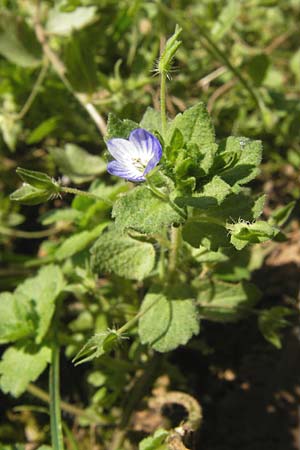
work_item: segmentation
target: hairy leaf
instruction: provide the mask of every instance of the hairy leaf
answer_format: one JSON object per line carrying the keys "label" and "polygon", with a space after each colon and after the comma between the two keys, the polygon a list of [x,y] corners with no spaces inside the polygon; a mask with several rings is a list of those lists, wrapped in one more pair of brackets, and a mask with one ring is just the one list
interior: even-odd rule
{"label": "hairy leaf", "polygon": [[103,231],[107,227],[108,223],[106,222],[98,225],[95,229],[88,231],[83,231],[79,233],[73,235],[66,239],[62,244],[56,251],[55,256],[58,261],[68,258],[88,247]]}
{"label": "hairy leaf", "polygon": [[192,336],[199,333],[199,321],[196,307],[193,299],[189,298],[179,298],[174,292],[167,294],[156,292],[146,294],[141,307],[141,313],[143,313],[139,321],[139,333],[142,343],[148,344],[154,349],[160,352],[167,352],[187,343]]}
{"label": "hairy leaf", "polygon": [[24,304],[24,299],[18,297],[8,292],[4,292],[0,294],[0,344],[12,342],[30,335],[34,333],[34,326],[30,318],[29,305]]}
{"label": "hairy leaf", "polygon": [[116,227],[121,230],[131,228],[142,233],[153,233],[160,232],[163,228],[173,224],[182,222],[182,216],[177,212],[176,205],[172,206],[169,202],[163,200],[157,197],[145,186],[141,186],[136,188],[116,201],[113,210],[112,215],[115,219]]}
{"label": "hairy leaf", "polygon": [[161,132],[161,116],[160,112],[150,107],[149,106],[146,110],[140,123],[140,127],[141,127],[151,132],[157,131]]}
{"label": "hairy leaf", "polygon": [[31,348],[31,349],[23,347],[9,347],[4,353],[0,362],[0,388],[5,393],[9,393],[15,397],[20,396],[26,389],[29,383],[36,380],[45,369],[50,360],[51,354],[50,347],[44,346],[36,349]]}
{"label": "hairy leaf", "polygon": [[219,148],[218,154],[221,159],[223,158],[223,164],[226,164],[224,169],[221,170],[219,174],[225,182],[232,186],[246,184],[257,176],[259,172],[259,167],[262,157],[262,145],[261,141],[255,141],[242,137],[232,137],[227,138],[225,142],[222,142]]}
{"label": "hairy leaf", "polygon": [[139,124],[128,119],[122,120],[115,116],[114,114],[110,113],[108,117],[107,130],[106,140],[108,140],[112,138],[122,138],[127,139],[129,136],[130,132],[137,128],[139,128]]}
{"label": "hairy leaf", "polygon": [[58,266],[53,265],[49,265],[40,269],[40,270],[36,276],[28,279],[17,287],[15,291],[15,296],[21,297],[25,300],[32,306],[32,310],[36,316],[36,342],[40,343],[47,332],[55,309],[55,300],[62,291],[64,287],[64,282],[61,270]]}
{"label": "hairy leaf", "polygon": [[260,293],[254,284],[246,282],[236,284],[232,284],[221,282],[213,282],[196,280],[193,285],[198,291],[198,302],[200,316],[205,319],[220,322],[236,321],[248,314],[252,307],[256,304],[260,297]]}
{"label": "hairy leaf", "polygon": [[229,247],[229,242],[228,233],[224,225],[219,224],[209,220],[209,218],[206,220],[202,219],[187,222],[183,227],[183,239],[191,245],[196,248],[202,246],[209,250],[216,251],[221,247]]}
{"label": "hairy leaf", "polygon": [[46,26],[48,33],[59,35],[70,35],[74,30],[78,30],[84,27],[94,21],[96,17],[96,13],[97,9],[95,6],[81,7],[77,7],[74,11],[68,12],[62,12],[58,5],[49,11],[48,18]]}
{"label": "hairy leaf", "polygon": [[188,109],[183,113],[178,114],[169,126],[166,139],[167,143],[170,142],[176,129],[178,129],[182,134],[185,143],[196,143],[200,148],[202,153],[204,153],[204,148],[209,147],[215,142],[215,135],[213,126],[204,104],[201,102]]}
{"label": "hairy leaf", "polygon": [[112,230],[102,234],[91,249],[92,257],[92,265],[93,269],[96,273],[107,272],[111,272],[124,278],[141,280],[150,274],[154,266],[155,260],[155,252],[152,244],[136,240],[126,235],[122,235],[118,230]]}
{"label": "hairy leaf", "polygon": [[92,179],[97,175],[104,173],[106,170],[106,165],[102,158],[98,156],[92,155],[76,145],[67,143],[64,149],[56,148],[50,148],[49,151],[55,162],[63,174],[68,176],[71,180],[78,184],[83,183]]}

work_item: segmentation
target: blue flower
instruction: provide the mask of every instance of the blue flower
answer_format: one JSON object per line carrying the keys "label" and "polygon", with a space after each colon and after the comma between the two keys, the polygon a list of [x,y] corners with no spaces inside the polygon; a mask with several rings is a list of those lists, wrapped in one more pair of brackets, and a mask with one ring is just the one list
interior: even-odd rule
{"label": "blue flower", "polygon": [[162,148],[158,139],[153,135],[147,131],[139,127],[131,132],[128,140],[120,138],[113,138],[107,142],[107,147],[114,160],[108,163],[107,170],[111,175],[115,175],[130,181],[139,182],[146,180],[145,175],[151,171],[159,162],[162,156]]}

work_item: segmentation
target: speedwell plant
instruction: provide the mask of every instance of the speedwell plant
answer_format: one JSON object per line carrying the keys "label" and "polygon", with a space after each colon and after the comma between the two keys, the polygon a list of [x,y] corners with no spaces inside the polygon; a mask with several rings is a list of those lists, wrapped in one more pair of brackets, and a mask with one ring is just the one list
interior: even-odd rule
{"label": "speedwell plant", "polygon": [[[254,307],[259,299],[259,290],[249,281],[251,269],[251,245],[283,237],[277,225],[282,224],[290,209],[278,212],[268,221],[261,219],[265,195],[253,195],[248,185],[258,174],[262,156],[262,143],[242,137],[231,136],[220,142],[216,141],[215,131],[204,104],[200,102],[170,120],[166,114],[166,83],[173,58],[180,44],[178,28],[168,41],[157,66],[161,79],[161,111],[147,109],[140,123],[109,116],[106,140],[107,152],[107,173],[102,158],[90,155],[70,145],[63,156],[54,148],[49,151],[66,176],[75,183],[88,182],[96,174],[82,178],[68,170],[67,157],[76,164],[80,161],[98,171],[99,179],[94,180],[86,192],[42,173],[19,168],[18,172],[24,183],[11,197],[16,202],[33,205],[69,194],[76,195],[70,207],[50,211],[41,218],[43,225],[54,225],[70,235],[43,245],[43,266],[35,276],[26,280],[15,291],[1,294],[0,311],[0,343],[11,344],[4,352],[0,366],[0,384],[2,391],[19,397],[26,389],[39,396],[36,386],[32,384],[51,362],[50,379],[51,431],[53,448],[61,449],[63,445],[59,405],[59,351],[63,346],[66,356],[78,364],[97,358],[98,376],[91,376],[92,384],[99,389],[97,408],[84,413],[86,420],[102,420],[107,410],[120,403],[127,381],[120,373],[147,366],[149,374],[154,354],[169,352],[187,343],[201,332],[201,320],[236,321],[255,311]],[[258,313],[260,329],[270,341],[279,346],[277,330],[286,311],[271,310]],[[124,360],[116,382],[116,372],[111,378],[111,357],[127,353],[132,366]],[[125,419],[118,416],[111,422],[119,421],[126,425],[135,405],[129,400]],[[68,309],[73,298],[82,304],[76,314]],[[162,431],[157,442],[162,446],[168,435]]]}

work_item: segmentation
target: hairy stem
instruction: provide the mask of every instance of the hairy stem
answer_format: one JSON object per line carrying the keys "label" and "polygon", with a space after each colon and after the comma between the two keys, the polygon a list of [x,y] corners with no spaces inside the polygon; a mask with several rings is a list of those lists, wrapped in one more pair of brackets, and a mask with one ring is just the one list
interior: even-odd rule
{"label": "hairy stem", "polygon": [[65,193],[69,193],[75,195],[79,195],[102,201],[111,206],[112,204],[113,203],[109,200],[92,193],[85,191],[80,190],[76,188],[66,187],[64,187],[60,186],[60,192]]}
{"label": "hairy stem", "polygon": [[207,32],[201,27],[196,22],[192,17],[187,24],[179,15],[175,13],[162,2],[159,2],[158,5],[159,8],[166,16],[171,18],[177,23],[191,36],[193,32],[191,26],[196,25],[200,40],[208,51],[215,56],[237,77],[240,82],[248,92],[255,102],[259,108],[262,113],[264,106],[262,99],[259,96],[256,91],[251,85],[245,78],[242,74],[239,69],[234,66],[223,51],[219,47],[211,38]]}
{"label": "hairy stem", "polygon": [[165,71],[164,70],[161,74],[160,89],[160,100],[161,116],[162,134],[165,139],[165,137],[167,127],[167,123],[166,104],[166,83],[167,75]]}

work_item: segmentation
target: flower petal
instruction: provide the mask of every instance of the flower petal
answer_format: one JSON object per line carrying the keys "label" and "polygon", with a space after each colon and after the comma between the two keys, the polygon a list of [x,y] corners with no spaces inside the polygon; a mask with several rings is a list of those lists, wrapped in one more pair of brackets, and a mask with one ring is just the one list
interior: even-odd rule
{"label": "flower petal", "polygon": [[129,138],[129,142],[133,144],[135,148],[139,150],[140,155],[145,155],[149,161],[154,155],[158,163],[162,156],[162,148],[160,143],[158,139],[153,135],[144,129],[140,128],[133,130],[130,134]]}
{"label": "flower petal", "polygon": [[134,166],[130,165],[127,165],[119,161],[112,161],[108,163],[107,167],[107,171],[112,175],[114,175],[128,180],[137,182],[141,181],[145,181],[145,178],[141,172],[137,170]]}
{"label": "flower petal", "polygon": [[144,171],[143,175],[146,175],[147,174],[158,164],[159,160],[155,155],[154,155],[150,160],[147,165]]}
{"label": "flower petal", "polygon": [[108,150],[115,160],[126,163],[127,161],[133,157],[137,157],[139,156],[139,152],[138,151],[132,143],[125,139],[119,138],[114,138],[110,140],[106,143]]}

